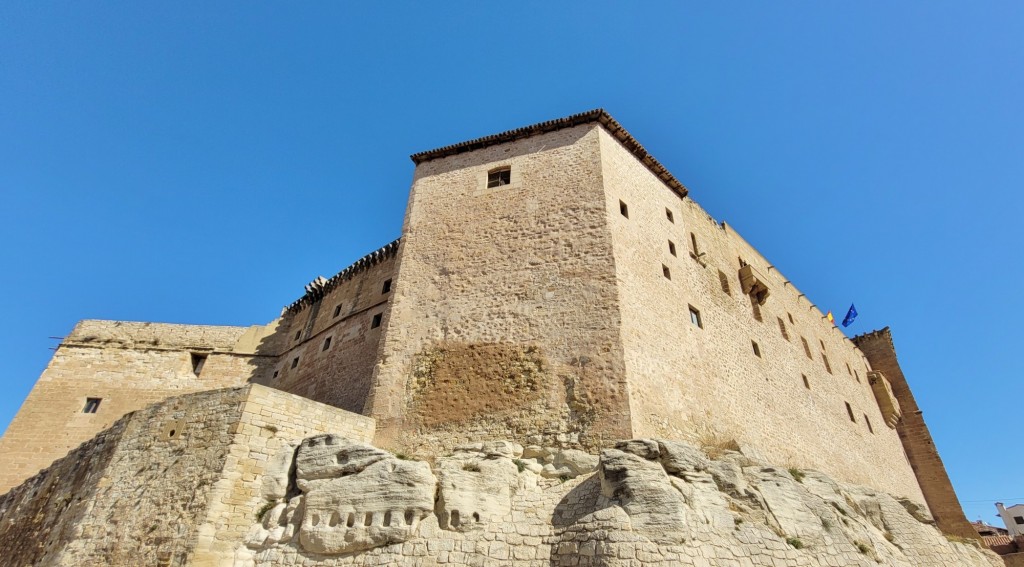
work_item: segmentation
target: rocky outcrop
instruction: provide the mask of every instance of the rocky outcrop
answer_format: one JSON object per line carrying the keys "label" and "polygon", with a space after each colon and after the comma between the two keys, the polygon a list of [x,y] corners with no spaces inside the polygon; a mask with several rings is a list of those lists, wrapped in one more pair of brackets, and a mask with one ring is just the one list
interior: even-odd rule
{"label": "rocky outcrop", "polygon": [[947,539],[933,525],[924,506],[867,488],[839,483],[818,472],[769,466],[737,451],[717,450],[715,460],[699,449],[681,442],[642,439],[622,442],[596,456],[576,451],[520,445],[505,441],[465,444],[433,464],[404,460],[382,450],[335,436],[316,436],[274,455],[263,485],[269,508],[250,532],[247,552],[237,555],[236,566],[305,565],[442,565],[624,566],[645,565],[839,566],[844,565],[940,566],[961,565],[981,567],[1002,565],[996,556],[973,545]]}

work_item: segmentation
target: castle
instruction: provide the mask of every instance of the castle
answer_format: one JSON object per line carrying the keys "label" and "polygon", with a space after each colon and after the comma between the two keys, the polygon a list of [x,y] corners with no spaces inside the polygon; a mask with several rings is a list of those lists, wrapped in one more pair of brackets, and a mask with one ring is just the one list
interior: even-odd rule
{"label": "castle", "polygon": [[[198,429],[187,415],[236,416],[233,434],[246,424],[278,419],[251,437],[273,437],[291,427],[297,437],[344,432],[348,438],[424,459],[440,458],[470,443],[504,440],[567,451],[597,451],[623,439],[660,438],[727,447],[765,462],[819,471],[833,478],[925,504],[944,533],[974,539],[897,359],[888,328],[848,340],[783,273],[724,222],[716,222],[689,197],[688,190],[604,110],[595,110],[413,155],[416,166],[401,238],[368,255],[330,279],[318,278],[271,323],[248,328],[84,320],[62,342],[0,442],[0,494],[16,487],[85,442],[94,448],[134,427],[151,427],[162,443]],[[234,392],[226,406],[212,391]]]}

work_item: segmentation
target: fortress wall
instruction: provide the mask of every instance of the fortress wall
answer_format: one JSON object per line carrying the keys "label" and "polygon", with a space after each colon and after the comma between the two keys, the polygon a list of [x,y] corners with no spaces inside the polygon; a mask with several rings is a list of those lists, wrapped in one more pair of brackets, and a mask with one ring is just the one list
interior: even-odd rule
{"label": "fortress wall", "polygon": [[937,524],[943,532],[965,538],[978,539],[978,533],[967,521],[953,487],[926,423],[897,359],[890,330],[885,329],[858,336],[854,339],[870,360],[875,370],[882,372],[891,384],[893,392],[900,405],[903,417],[897,426],[897,430],[906,448],[907,455],[917,474],[924,497]]}
{"label": "fortress wall", "polygon": [[[63,341],[0,441],[0,461],[10,464],[0,471],[0,492],[4,492],[111,425],[124,414],[173,395],[240,385],[271,359],[233,351],[236,342],[252,333],[249,328],[98,321],[81,321]],[[198,375],[193,369],[192,352],[207,356]],[[88,397],[102,400],[94,413],[84,413]]]}
{"label": "fortress wall", "polygon": [[[374,317],[382,314],[393,292],[383,292],[385,280],[391,280],[394,286],[395,256],[390,256],[342,281],[322,298],[294,312],[285,312],[274,338],[276,344],[281,345],[275,364],[254,381],[352,412],[362,412],[367,398],[383,327],[371,328]],[[328,338],[331,344],[324,350]]]}
{"label": "fortress wall", "polygon": [[[715,443],[731,438],[763,455],[769,461],[819,469],[845,481],[864,484],[922,501],[922,495],[895,431],[886,426],[866,378],[868,367],[861,353],[772,266],[729,227],[717,224],[696,204],[675,194],[603,130],[600,143],[608,206],[607,214],[613,233],[623,319],[622,331],[635,437],[659,436]],[[756,320],[750,298],[743,293],[739,279],[740,257],[763,275],[771,293]],[[704,267],[691,255],[691,233],[695,234]],[[691,324],[690,305],[699,310],[703,329]],[[620,215],[619,200],[628,206],[629,219]],[[723,291],[719,271],[725,275],[730,293]],[[827,371],[822,356],[822,344],[832,372]],[[812,357],[806,356],[801,337],[806,339]],[[784,338],[778,321],[782,319],[789,338]],[[856,421],[850,420],[845,403],[849,403]],[[676,255],[670,254],[668,241],[675,243]],[[757,343],[761,356],[754,355],[752,341]],[[663,266],[669,268],[671,280],[663,275]],[[666,209],[672,211],[674,222],[667,220]]]}
{"label": "fortress wall", "polygon": [[[616,283],[604,205],[597,148],[597,126],[587,124],[418,164],[407,210],[393,301],[385,320],[386,330],[367,413],[378,419],[378,445],[424,453],[439,452],[457,442],[475,439],[524,438],[527,432],[536,433],[532,442],[551,444],[585,443],[628,436],[628,412],[619,340]],[[490,189],[485,186],[489,169],[511,165],[511,184]],[[410,431],[421,425],[432,431],[420,437],[397,437],[404,418]],[[442,416],[448,424],[433,423]]]}
{"label": "fortress wall", "polygon": [[258,385],[176,396],[124,416],[112,426],[0,498],[0,549],[4,550],[5,565],[198,565],[229,564],[262,504],[263,475],[274,466],[273,456],[284,450],[290,456],[299,441],[308,436],[331,432],[366,443],[373,437],[373,420]]}

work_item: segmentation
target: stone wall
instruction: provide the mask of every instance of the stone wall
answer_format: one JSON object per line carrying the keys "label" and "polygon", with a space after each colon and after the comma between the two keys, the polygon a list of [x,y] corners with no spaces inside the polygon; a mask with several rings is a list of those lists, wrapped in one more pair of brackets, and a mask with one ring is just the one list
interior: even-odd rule
{"label": "stone wall", "polygon": [[923,495],[938,525],[944,532],[965,538],[979,539],[977,532],[970,524],[966,518],[924,419],[897,359],[889,327],[881,330],[858,336],[853,340],[865,353],[873,368],[882,372],[891,384],[893,392],[901,407],[903,416],[896,428],[906,448],[907,456],[916,471]]}
{"label": "stone wall", "polygon": [[[914,474],[905,457],[896,430],[887,427],[866,376],[870,368],[861,352],[775,267],[724,223],[718,224],[691,199],[681,199],[603,129],[600,138],[608,221],[612,229],[622,314],[622,333],[635,435],[735,441],[774,462],[819,469],[839,479],[922,500]],[[750,265],[771,292],[763,305],[754,305],[739,281],[741,262]],[[691,322],[691,307],[699,312],[701,327]],[[622,214],[620,203],[626,206],[628,217]]]}
{"label": "stone wall", "polygon": [[[244,384],[255,373],[274,359],[257,355],[256,351],[273,327],[229,327],[85,320],[80,322],[62,342],[26,400],[0,440],[0,460],[8,464],[0,473],[0,494],[14,486],[111,425],[123,415],[171,396]],[[88,398],[99,399],[99,404],[94,413],[85,412]],[[202,366],[196,370],[197,361],[202,358]]]}
{"label": "stone wall", "polygon": [[262,505],[262,478],[283,447],[291,454],[301,438],[329,431],[341,431],[346,437],[366,441],[373,437],[373,420],[257,385],[173,397],[122,417],[113,426],[0,498],[0,548],[6,564],[65,565],[193,565],[230,563],[234,551]]}
{"label": "stone wall", "polygon": [[276,363],[253,380],[263,384],[353,412],[362,412],[369,393],[371,378],[383,329],[381,323],[395,284],[395,254],[399,244],[393,243],[380,252],[380,257],[373,262],[362,260],[330,281],[329,289],[323,293],[310,294],[285,311],[274,337]]}
{"label": "stone wall", "polygon": [[[418,164],[405,219],[393,301],[385,317],[386,330],[367,413],[378,421],[378,443],[418,454],[435,454],[468,439],[536,437],[536,441],[598,445],[602,440],[628,436],[629,416],[618,328],[618,297],[603,195],[596,125],[584,125]],[[445,415],[453,417],[442,427],[431,426],[430,391],[450,400]],[[489,170],[511,166],[510,184],[487,188]],[[459,375],[486,379],[462,381]]]}

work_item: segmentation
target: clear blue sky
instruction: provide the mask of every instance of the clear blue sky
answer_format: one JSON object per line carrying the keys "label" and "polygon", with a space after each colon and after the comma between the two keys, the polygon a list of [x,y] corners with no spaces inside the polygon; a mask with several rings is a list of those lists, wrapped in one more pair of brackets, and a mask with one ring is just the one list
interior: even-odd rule
{"label": "clear blue sky", "polygon": [[268,322],[317,275],[329,275],[399,235],[412,169],[408,154],[597,107],[605,107],[678,177],[709,212],[733,225],[821,307],[841,315],[852,301],[860,310],[854,334],[891,325],[903,365],[970,519],[995,521],[994,499],[1024,503],[1021,415],[1022,267],[1018,225],[1024,212],[1024,120],[1022,116],[1024,4],[944,2],[638,3],[457,3],[441,11],[421,3],[156,3],[7,2],[0,5],[0,260],[0,344],[4,354],[0,428],[6,426],[51,356],[50,348],[82,318],[244,325]]}

